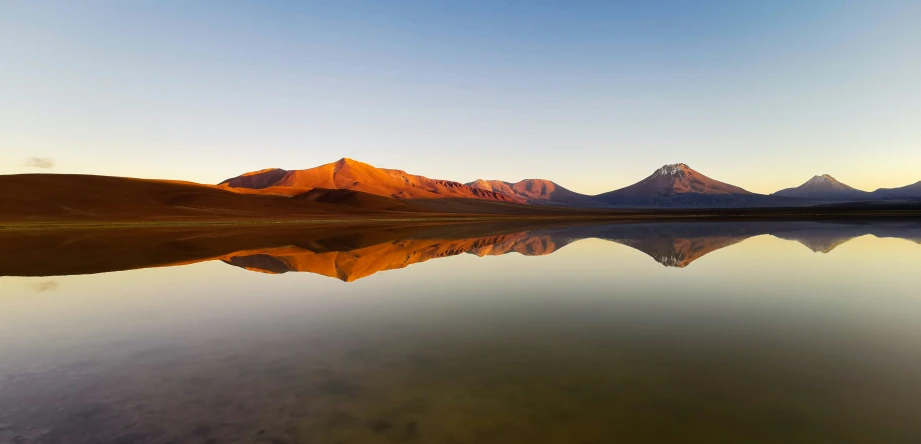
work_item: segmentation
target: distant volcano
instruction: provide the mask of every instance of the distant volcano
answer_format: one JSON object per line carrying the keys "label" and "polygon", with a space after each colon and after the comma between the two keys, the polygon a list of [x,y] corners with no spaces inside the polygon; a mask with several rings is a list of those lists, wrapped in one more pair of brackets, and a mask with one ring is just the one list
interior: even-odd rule
{"label": "distant volcano", "polygon": [[828,174],[816,176],[798,187],[785,189],[772,194],[778,196],[803,198],[815,200],[852,200],[870,197],[870,193],[856,189],[840,182]]}
{"label": "distant volcano", "polygon": [[711,207],[796,204],[784,198],[776,198],[752,193],[742,188],[715,180],[700,173],[682,163],[664,165],[645,179],[627,187],[599,195],[594,198],[603,204],[615,206],[692,207]]}

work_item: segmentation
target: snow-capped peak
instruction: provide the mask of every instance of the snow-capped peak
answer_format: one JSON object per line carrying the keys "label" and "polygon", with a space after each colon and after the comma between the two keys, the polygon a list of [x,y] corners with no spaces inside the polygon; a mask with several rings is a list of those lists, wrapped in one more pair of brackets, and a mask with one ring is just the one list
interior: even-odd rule
{"label": "snow-capped peak", "polygon": [[654,174],[654,176],[671,175],[678,175],[682,174],[689,168],[686,164],[682,163],[677,163],[673,164],[669,164],[665,165],[657,170]]}
{"label": "snow-capped peak", "polygon": [[829,182],[836,182],[836,180],[831,176],[827,174],[822,174],[824,175],[818,175],[809,180],[808,183],[817,184],[819,184]]}

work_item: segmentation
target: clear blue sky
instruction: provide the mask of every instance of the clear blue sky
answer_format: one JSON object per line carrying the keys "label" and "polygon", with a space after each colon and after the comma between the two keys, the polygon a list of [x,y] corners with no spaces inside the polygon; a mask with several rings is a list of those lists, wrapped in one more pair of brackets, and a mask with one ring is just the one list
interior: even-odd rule
{"label": "clear blue sky", "polygon": [[[665,163],[683,162],[712,177],[759,192],[773,192],[826,172],[860,189],[900,186],[921,180],[921,1],[789,1],[783,0],[550,2],[546,1],[249,1],[0,1],[0,174],[35,172],[85,173],[216,182],[243,172],[270,167],[307,168],[348,156],[379,166],[450,180],[548,178],[576,191],[594,194],[631,184]],[[53,169],[32,167],[32,157],[52,159]]]}

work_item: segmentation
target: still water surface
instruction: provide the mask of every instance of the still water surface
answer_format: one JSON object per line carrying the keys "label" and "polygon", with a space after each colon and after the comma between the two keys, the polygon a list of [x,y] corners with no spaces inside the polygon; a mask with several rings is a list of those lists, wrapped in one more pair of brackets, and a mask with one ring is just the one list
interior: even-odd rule
{"label": "still water surface", "polygon": [[530,226],[367,227],[327,232],[316,228],[255,229],[205,233],[188,229],[151,233],[130,232],[0,233],[0,397],[0,443],[529,443],[756,442],[921,443],[921,223],[899,221],[868,223],[697,223]]}

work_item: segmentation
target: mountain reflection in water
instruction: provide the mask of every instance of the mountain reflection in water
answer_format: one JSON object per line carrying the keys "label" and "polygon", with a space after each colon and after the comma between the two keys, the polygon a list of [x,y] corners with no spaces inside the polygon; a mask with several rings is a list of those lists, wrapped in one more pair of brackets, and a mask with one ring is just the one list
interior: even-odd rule
{"label": "mountain reflection in water", "polygon": [[900,238],[921,244],[921,221],[867,222],[863,221],[829,222],[794,221],[786,222],[682,222],[583,224],[579,225],[499,224],[495,223],[403,226],[392,225],[330,227],[306,227],[302,226],[227,228],[120,229],[96,232],[88,231],[36,232],[11,238],[7,232],[0,262],[0,276],[44,276],[94,273],[151,267],[174,266],[217,260],[247,270],[266,273],[309,272],[350,282],[387,270],[399,269],[428,260],[464,254],[485,256],[515,253],[530,256],[549,255],[571,243],[590,238],[606,240],[631,247],[648,255],[664,266],[683,268],[710,253],[733,245],[755,236],[766,235],[797,242],[816,252],[828,253],[849,240],[867,235],[883,238]]}
{"label": "mountain reflection in water", "polygon": [[0,443],[75,444],[256,443],[660,443],[921,443],[921,320],[921,221],[891,219],[877,221],[640,223],[512,223],[230,226],[0,231]]}

